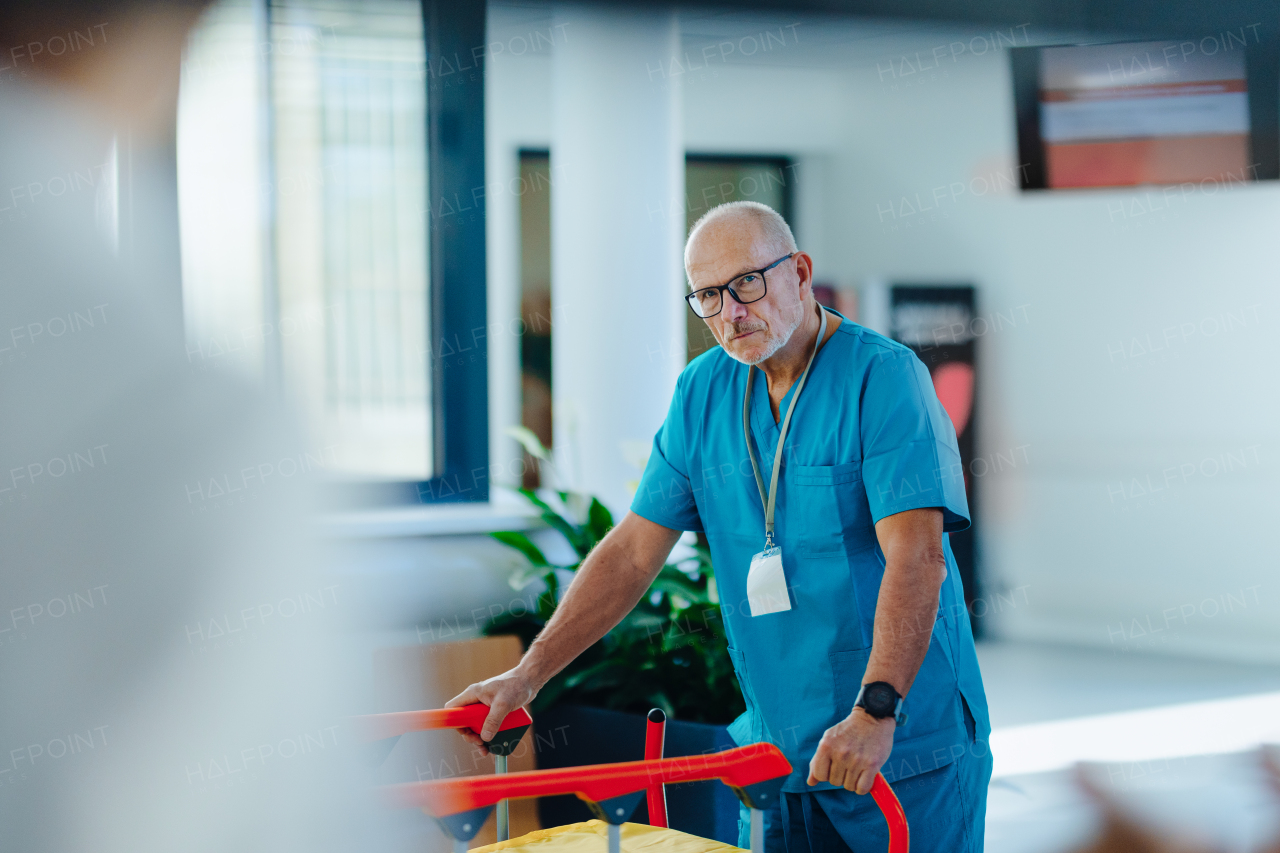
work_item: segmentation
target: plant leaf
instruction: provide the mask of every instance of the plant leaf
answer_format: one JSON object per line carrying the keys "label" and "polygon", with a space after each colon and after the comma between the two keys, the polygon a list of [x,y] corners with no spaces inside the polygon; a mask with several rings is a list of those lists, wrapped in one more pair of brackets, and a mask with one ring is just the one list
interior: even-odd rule
{"label": "plant leaf", "polygon": [[582,534],[572,522],[554,509],[531,489],[522,488],[518,491],[536,507],[541,510],[541,519],[551,527],[561,533],[578,554],[580,558],[585,557],[587,550],[581,547]]}
{"label": "plant leaf", "polygon": [[697,582],[690,580],[688,576],[671,565],[666,565],[659,573],[651,585],[650,589],[685,598],[690,602],[701,604],[709,603],[709,596],[704,583]]}
{"label": "plant leaf", "polygon": [[561,499],[565,507],[567,520],[577,528],[586,528],[590,507],[595,498],[576,492],[559,492]]}
{"label": "plant leaf", "polygon": [[540,510],[545,513],[549,513],[557,517],[563,518],[562,514],[552,506],[532,489],[523,487],[517,490],[522,495],[531,503]]}
{"label": "plant leaf", "polygon": [[510,586],[516,590],[521,590],[536,581],[550,579],[547,584],[549,588],[553,586],[554,576],[554,571],[545,566],[529,565],[515,570],[509,579]]}
{"label": "plant leaf", "polygon": [[586,681],[614,669],[616,665],[614,661],[606,659],[588,667],[567,677],[565,683],[567,688],[573,688],[583,684]]}
{"label": "plant leaf", "polygon": [[592,545],[604,538],[613,525],[613,518],[608,509],[597,498],[592,498],[588,511],[586,527],[593,541]]}
{"label": "plant leaf", "polygon": [[509,426],[504,430],[505,434],[512,437],[518,441],[526,452],[538,459],[547,462],[551,461],[550,453],[533,431],[523,426]]}
{"label": "plant leaf", "polygon": [[491,532],[491,537],[507,546],[519,551],[535,566],[548,566],[549,564],[542,552],[524,533],[512,531]]}

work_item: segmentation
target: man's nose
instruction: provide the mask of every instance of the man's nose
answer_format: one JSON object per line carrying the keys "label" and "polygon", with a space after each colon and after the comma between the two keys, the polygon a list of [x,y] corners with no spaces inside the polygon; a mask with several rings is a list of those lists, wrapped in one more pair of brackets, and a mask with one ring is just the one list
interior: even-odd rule
{"label": "man's nose", "polygon": [[734,299],[727,290],[723,295],[723,303],[722,313],[726,321],[731,322],[739,322],[745,319],[748,315],[746,307],[735,299]]}

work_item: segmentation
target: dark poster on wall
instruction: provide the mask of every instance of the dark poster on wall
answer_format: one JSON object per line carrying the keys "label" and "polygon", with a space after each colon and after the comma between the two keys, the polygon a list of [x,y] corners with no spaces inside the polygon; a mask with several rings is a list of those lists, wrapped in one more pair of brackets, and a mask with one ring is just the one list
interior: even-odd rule
{"label": "dark poster on wall", "polygon": [[982,594],[974,544],[980,517],[972,468],[974,456],[975,370],[975,337],[973,331],[975,312],[975,288],[967,285],[894,284],[891,291],[891,337],[911,348],[928,368],[939,399],[955,427],[962,464],[965,487],[972,523],[965,531],[950,533],[951,545],[961,577],[975,635],[981,636],[984,607],[973,604]]}

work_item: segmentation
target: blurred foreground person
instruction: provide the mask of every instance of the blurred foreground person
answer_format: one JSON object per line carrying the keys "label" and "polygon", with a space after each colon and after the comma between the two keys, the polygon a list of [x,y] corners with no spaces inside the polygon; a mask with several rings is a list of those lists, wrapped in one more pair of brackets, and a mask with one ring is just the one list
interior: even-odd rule
{"label": "blurred foreground person", "polygon": [[1073,853],[1214,853],[1213,848],[1198,840],[1185,840],[1175,834],[1145,824],[1131,814],[1119,803],[1109,795],[1099,783],[1082,774],[1078,778],[1081,786],[1094,801],[1100,813],[1101,822],[1096,837],[1084,847]]}
{"label": "blurred foreground person", "polygon": [[114,185],[113,137],[122,153],[160,148],[171,138],[181,50],[199,4],[55,2],[0,9],[0,498],[0,819],[6,851],[49,851],[373,851],[384,849],[362,769],[348,764],[346,717],[361,697],[346,676],[353,671],[333,641],[344,590],[325,580],[302,532],[308,511],[297,478],[282,477],[282,462],[306,452],[268,405],[233,377],[193,373],[184,351],[179,279],[154,259],[174,252],[177,224],[131,229],[119,211],[146,209],[146,185]]}

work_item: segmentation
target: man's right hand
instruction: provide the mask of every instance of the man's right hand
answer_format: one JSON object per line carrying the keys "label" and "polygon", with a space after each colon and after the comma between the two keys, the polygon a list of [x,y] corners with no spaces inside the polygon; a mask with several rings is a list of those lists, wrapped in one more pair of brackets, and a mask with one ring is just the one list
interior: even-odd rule
{"label": "man's right hand", "polygon": [[509,713],[532,702],[541,685],[535,685],[519,666],[518,666],[502,674],[470,686],[457,696],[447,702],[445,707],[449,708],[481,703],[489,706],[490,710],[479,735],[470,729],[463,728],[457,729],[467,741],[477,746],[481,746],[495,737],[502,722]]}

